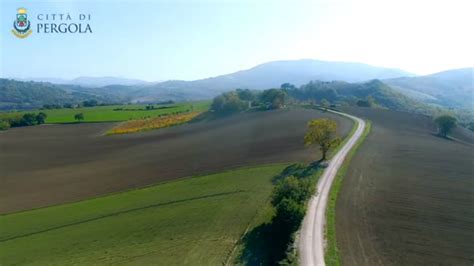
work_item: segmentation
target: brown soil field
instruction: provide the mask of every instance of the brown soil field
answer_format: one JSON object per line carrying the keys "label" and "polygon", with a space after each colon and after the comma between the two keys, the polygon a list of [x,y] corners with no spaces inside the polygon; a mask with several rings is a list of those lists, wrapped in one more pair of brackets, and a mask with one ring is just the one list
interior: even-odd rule
{"label": "brown soil field", "polygon": [[207,122],[203,121],[154,131],[125,135],[103,136],[106,131],[116,124],[110,123],[102,123],[59,125],[45,125],[33,127],[14,128],[0,134],[0,213],[8,213],[51,205],[81,200],[110,193],[132,189],[182,177],[207,174],[237,167],[280,162],[306,162],[317,159],[321,156],[317,150],[304,147],[303,138],[308,120],[324,117],[336,120],[342,135],[347,135],[352,126],[352,121],[339,116],[314,110],[297,109],[250,113]]}
{"label": "brown soil field", "polygon": [[436,128],[429,117],[399,112],[358,108],[349,108],[344,111],[372,121],[373,129],[354,157],[343,181],[336,208],[336,235],[343,265],[473,265],[474,261],[474,138],[473,133],[459,127],[453,134],[457,140],[447,140],[435,136]]}

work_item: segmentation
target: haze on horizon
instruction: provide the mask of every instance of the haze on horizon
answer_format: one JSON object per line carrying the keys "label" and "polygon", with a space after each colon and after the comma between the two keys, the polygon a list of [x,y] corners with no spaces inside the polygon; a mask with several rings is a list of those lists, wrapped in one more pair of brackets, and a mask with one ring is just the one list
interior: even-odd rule
{"label": "haze on horizon", "polygon": [[[91,1],[43,1],[26,4],[22,1],[9,0],[1,2],[0,77],[34,78],[43,77],[71,79],[81,76],[114,76],[140,79],[150,81],[177,79],[191,80],[215,76],[250,68],[262,63],[278,60],[311,59],[364,63],[376,66],[397,68],[418,74],[427,74],[455,68],[473,67],[474,36],[469,32],[474,20],[471,13],[474,8],[474,2],[468,0],[442,1],[414,1],[336,0],[303,1],[295,5],[293,1],[210,1],[119,1],[105,0],[98,3]],[[25,39],[18,39],[10,33],[17,7],[27,7],[32,22],[36,13],[90,13],[93,18],[91,22],[93,34],[79,35],[33,34]]]}

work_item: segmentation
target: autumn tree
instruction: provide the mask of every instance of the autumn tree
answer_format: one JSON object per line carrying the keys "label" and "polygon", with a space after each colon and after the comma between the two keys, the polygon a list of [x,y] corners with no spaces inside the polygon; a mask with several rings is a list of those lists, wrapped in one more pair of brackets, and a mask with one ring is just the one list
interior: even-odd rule
{"label": "autumn tree", "polygon": [[307,146],[314,145],[319,145],[323,155],[321,160],[325,160],[328,151],[339,144],[341,140],[336,134],[337,125],[335,121],[327,119],[319,119],[315,120],[311,120],[308,124],[308,129],[306,134],[304,138],[305,143]]}
{"label": "autumn tree", "polygon": [[445,137],[452,131],[452,129],[456,127],[457,120],[455,117],[448,115],[440,115],[442,116],[438,116],[434,121],[436,124],[438,128],[438,132],[440,136]]}

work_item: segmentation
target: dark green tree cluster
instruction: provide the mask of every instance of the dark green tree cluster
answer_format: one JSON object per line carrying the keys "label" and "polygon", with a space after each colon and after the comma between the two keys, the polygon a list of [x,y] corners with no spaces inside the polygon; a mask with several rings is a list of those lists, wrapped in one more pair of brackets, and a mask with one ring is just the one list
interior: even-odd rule
{"label": "dark green tree cluster", "polygon": [[280,224],[282,229],[288,233],[291,233],[297,230],[305,214],[306,202],[314,192],[314,186],[309,178],[298,178],[294,176],[288,176],[278,182],[273,192],[271,204],[275,207],[276,212],[275,221]]}
{"label": "dark green tree cluster", "polygon": [[239,97],[239,94],[235,91],[230,91],[232,92],[227,92],[215,97],[211,106],[211,109],[218,113],[226,114],[240,112],[246,110],[248,107],[248,103],[247,103]]}
{"label": "dark green tree cluster", "polygon": [[259,95],[260,103],[267,109],[278,109],[283,107],[286,103],[288,99],[288,95],[286,91],[282,89],[268,89],[270,90],[265,90]]}
{"label": "dark green tree cluster", "polygon": [[315,174],[318,170],[318,164],[307,165],[299,164],[293,164],[285,169],[276,179],[276,184],[273,190],[271,198],[271,203],[275,210],[275,216],[273,217],[271,225],[272,229],[271,243],[274,262],[287,263],[291,264],[293,262],[292,251],[294,233],[298,230],[306,212],[306,205],[311,196],[315,193],[316,181]]}
{"label": "dark green tree cluster", "polygon": [[17,127],[30,126],[44,124],[47,116],[45,113],[41,112],[37,114],[33,113],[26,113],[21,116],[13,117],[11,117],[0,119],[0,130],[5,130],[11,127]]}
{"label": "dark green tree cluster", "polygon": [[452,131],[456,126],[458,120],[454,117],[449,115],[442,115],[435,118],[434,122],[435,122],[438,128],[438,134],[441,136],[446,138]]}
{"label": "dark green tree cluster", "polygon": [[279,89],[273,89],[265,90],[261,92],[253,91],[246,89],[238,89],[234,91],[224,93],[214,98],[211,108],[214,112],[225,114],[240,112],[245,111],[253,107],[257,107],[262,110],[283,108],[287,101],[288,96],[285,90]]}

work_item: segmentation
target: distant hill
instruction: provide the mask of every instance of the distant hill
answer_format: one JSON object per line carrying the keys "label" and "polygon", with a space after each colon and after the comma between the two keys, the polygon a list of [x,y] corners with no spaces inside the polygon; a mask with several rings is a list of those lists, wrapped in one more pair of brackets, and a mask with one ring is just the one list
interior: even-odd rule
{"label": "distant hill", "polygon": [[191,81],[169,81],[153,85],[157,89],[166,88],[193,90],[208,90],[212,93],[218,91],[228,90],[237,88],[264,89],[279,87],[283,83],[288,82],[298,86],[306,83],[312,80],[331,81],[335,80],[351,82],[357,82],[375,79],[383,79],[407,76],[412,76],[413,74],[397,69],[376,67],[365,64],[358,63],[334,62],[307,59],[303,60],[275,61],[259,65],[250,69],[215,77]]}
{"label": "distant hill", "polygon": [[84,87],[101,87],[113,85],[135,86],[136,85],[149,85],[153,83],[145,81],[136,79],[132,79],[116,77],[110,77],[80,77],[70,80],[66,79],[54,78],[19,78],[15,80],[24,81],[46,82],[50,83],[64,85],[76,85]]}
{"label": "distant hill", "polygon": [[141,80],[135,79],[131,79],[115,77],[79,77],[75,79],[73,79],[71,84],[77,85],[85,87],[101,87],[113,85],[120,85],[129,86],[140,85],[144,85],[148,84],[148,82]]}
{"label": "distant hill", "polygon": [[108,93],[105,91],[99,94],[97,91],[89,92],[81,87],[73,85],[60,85],[43,82],[34,82],[32,81],[26,82],[7,79],[0,79],[0,110],[23,109],[30,109],[42,107],[45,104],[63,104],[68,103],[75,104],[87,100],[96,100],[100,102],[121,102],[126,98],[118,96],[116,92]]}
{"label": "distant hill", "polygon": [[462,69],[458,69],[446,71],[424,76],[412,77],[405,77],[389,79],[384,80],[384,82],[403,93],[412,97],[423,101],[427,103],[431,103],[449,107],[462,108],[473,108],[474,100],[474,68],[464,68]]}

